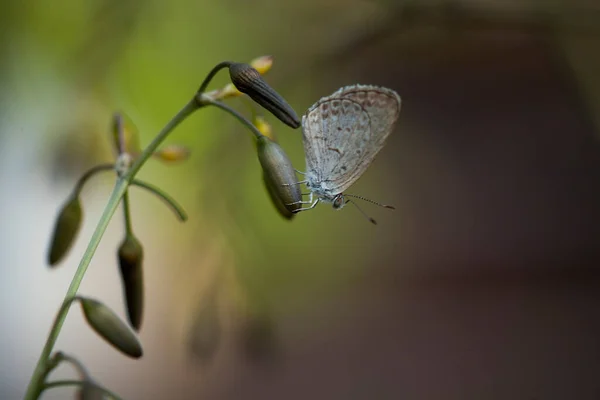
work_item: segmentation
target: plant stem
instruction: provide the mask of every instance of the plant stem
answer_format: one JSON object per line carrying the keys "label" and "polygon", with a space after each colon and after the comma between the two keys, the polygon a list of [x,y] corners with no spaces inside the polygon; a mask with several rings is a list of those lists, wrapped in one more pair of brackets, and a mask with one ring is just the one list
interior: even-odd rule
{"label": "plant stem", "polygon": [[145,162],[151,157],[154,152],[174,128],[192,113],[201,107],[194,96],[174,117],[173,117],[136,160],[129,170],[129,171],[124,177],[130,182]]}
{"label": "plant stem", "polygon": [[128,191],[126,191],[123,196],[122,202],[122,206],[124,214],[124,219],[126,232],[126,236],[132,233],[132,227],[130,211],[130,205]]}
{"label": "plant stem", "polygon": [[[53,388],[71,386],[82,386],[90,382],[75,380],[61,380],[57,381],[51,382],[44,384],[43,388],[44,390]],[[96,384],[92,384],[97,388],[104,392],[104,394],[109,396],[115,400],[120,400],[121,398],[111,391],[103,387]]]}
{"label": "plant stem", "polygon": [[77,269],[49,334],[30,382],[25,398],[27,400],[37,399],[41,392],[46,364],[68,313],[70,305],[77,292],[93,256],[108,225],[112,216],[116,210],[122,197],[126,190],[128,185],[127,181],[123,179],[118,179],[98,224]]}
{"label": "plant stem", "polygon": [[204,93],[210,82],[213,79],[217,72],[224,68],[229,67],[234,63],[230,61],[223,61],[225,62],[221,62],[214,67],[205,78],[197,92],[198,93]]}
{"label": "plant stem", "polygon": [[161,189],[149,183],[134,178],[131,182],[131,186],[137,186],[146,190],[155,195],[164,201],[172,210],[175,213],[179,220],[183,222],[187,220],[188,216],[182,206],[177,203],[177,201]]}
{"label": "plant stem", "polygon": [[81,177],[76,184],[74,192],[78,196],[82,189],[84,184],[93,176],[100,172],[114,170],[116,166],[113,164],[101,164],[93,167],[84,173]]}
{"label": "plant stem", "polygon": [[31,378],[25,396],[25,400],[36,400],[42,391],[47,368],[48,360],[67,316],[70,305],[77,292],[95,252],[109,223],[126,191],[131,181],[143,165],[174,128],[194,111],[200,108],[194,97],[174,116],[147,147],[135,162],[125,176],[118,178],[112,193],[76,271],[59,310]]}
{"label": "plant stem", "polygon": [[226,104],[217,100],[214,100],[200,94],[197,95],[198,102],[204,105],[212,105],[223,110],[227,112],[236,118],[240,122],[252,131],[256,138],[259,139],[264,136],[251,122],[240,113]]}

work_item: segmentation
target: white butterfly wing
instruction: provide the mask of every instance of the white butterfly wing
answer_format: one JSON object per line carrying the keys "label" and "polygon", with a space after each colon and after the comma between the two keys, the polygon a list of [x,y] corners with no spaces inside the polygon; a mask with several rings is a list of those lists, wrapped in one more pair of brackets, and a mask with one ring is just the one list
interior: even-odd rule
{"label": "white butterfly wing", "polygon": [[401,105],[400,97],[392,89],[362,85],[355,85],[342,88],[331,95],[320,100],[310,108],[302,120],[304,146],[307,172],[326,189],[331,196],[341,193],[358,180],[384,145],[387,138],[393,130],[399,114]]}

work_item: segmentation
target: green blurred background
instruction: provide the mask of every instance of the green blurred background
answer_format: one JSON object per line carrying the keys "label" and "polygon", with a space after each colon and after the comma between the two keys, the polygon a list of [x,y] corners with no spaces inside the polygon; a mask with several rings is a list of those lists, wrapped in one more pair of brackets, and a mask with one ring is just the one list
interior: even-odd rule
{"label": "green blurred background", "polygon": [[[81,359],[98,381],[128,399],[235,399],[239,398],[288,399],[596,399],[600,397],[600,273],[600,156],[598,140],[600,110],[600,7],[592,1],[240,1],[32,1],[3,3],[0,7],[0,103],[1,259],[0,398],[21,399],[56,312],[110,192],[111,175],[96,178],[84,189],[84,227],[66,262],[51,272],[44,263],[55,215],[81,173],[96,163],[113,160],[109,133],[112,113],[121,110],[135,123],[144,146],[191,97],[211,67],[223,60],[246,62],[260,55],[273,54],[276,63],[265,78],[301,114],[320,98],[347,84],[379,84],[395,89],[404,100],[400,120],[384,151],[349,192],[396,206],[396,212],[360,204],[380,225],[373,226],[350,207],[336,213],[324,204],[287,222],[275,212],[263,187],[260,168],[249,131],[219,109],[203,109],[186,120],[166,142],[189,145],[193,154],[187,162],[169,167],[151,159],[139,175],[177,197],[191,215],[187,224],[178,223],[160,201],[134,188],[131,195],[134,230],[145,248],[146,309],[140,337],[146,354],[139,362],[122,357],[87,328],[78,309],[72,309],[56,347]],[[115,251],[124,234],[120,212],[109,227],[81,287],[81,293],[100,299],[125,316]],[[300,134],[266,114],[279,141],[300,171],[305,167]],[[69,398],[74,390],[61,389],[45,393],[47,399]],[[249,100],[240,98],[228,103],[249,116]],[[52,378],[75,377],[73,370],[61,366]],[[227,84],[226,72],[217,76],[211,89]]]}

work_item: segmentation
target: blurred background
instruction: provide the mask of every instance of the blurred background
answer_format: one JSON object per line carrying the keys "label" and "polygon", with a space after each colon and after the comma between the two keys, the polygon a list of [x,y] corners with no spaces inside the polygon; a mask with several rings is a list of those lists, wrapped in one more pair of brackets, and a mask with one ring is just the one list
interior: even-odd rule
{"label": "blurred background", "polygon": [[[112,113],[121,110],[135,123],[144,146],[191,97],[209,70],[223,59],[246,62],[260,55],[273,54],[276,63],[265,78],[300,114],[321,97],[354,82],[393,87],[404,99],[400,121],[377,160],[349,192],[396,206],[396,211],[360,204],[380,225],[373,226],[350,207],[338,212],[324,204],[287,222],[273,209],[264,187],[250,132],[221,110],[206,108],[188,118],[166,141],[191,147],[190,160],[170,167],[151,159],[138,176],[165,189],[185,206],[191,217],[182,225],[159,200],[135,188],[131,190],[133,227],[145,250],[146,309],[140,335],[145,357],[131,361],[115,351],[86,326],[78,307],[72,309],[55,348],[82,360],[96,380],[126,399],[596,399],[600,398],[600,152],[600,5],[592,0],[523,1],[368,1],[342,0],[287,2],[260,0],[193,1],[33,0],[0,4],[0,181],[2,185],[0,241],[0,399],[22,398],[53,319],[110,192],[114,179],[109,173],[92,179],[83,191],[84,224],[74,248],[57,269],[49,270],[45,260],[56,214],[81,174],[90,166],[113,159],[109,133]],[[125,317],[116,250],[124,234],[122,213],[116,213],[79,291],[104,302]],[[300,133],[265,115],[298,170],[305,166]],[[73,398],[73,388],[48,391],[44,399]],[[64,365],[51,375],[53,379],[76,378],[73,368]],[[228,103],[249,117],[249,102],[239,97]],[[218,75],[211,88],[227,84],[227,72]]]}

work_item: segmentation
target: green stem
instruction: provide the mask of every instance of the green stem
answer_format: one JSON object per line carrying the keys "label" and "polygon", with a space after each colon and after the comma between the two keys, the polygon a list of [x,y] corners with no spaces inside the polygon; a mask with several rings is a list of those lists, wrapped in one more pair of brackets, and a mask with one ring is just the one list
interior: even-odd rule
{"label": "green stem", "polygon": [[129,195],[127,190],[123,196],[123,201],[122,206],[124,215],[124,219],[126,231],[127,236],[128,235],[132,233],[132,227],[130,211],[130,208]]}
{"label": "green stem", "polygon": [[[82,386],[85,384],[90,384],[90,381],[68,380],[61,380],[47,383],[43,385],[43,390],[55,388],[59,387],[76,386]],[[120,400],[121,398],[111,391],[105,388],[94,383],[91,383],[94,387],[99,389],[104,392],[104,394],[109,396],[116,400]]]}
{"label": "green stem", "polygon": [[91,168],[83,174],[77,182],[74,190],[74,194],[79,195],[82,189],[84,184],[93,176],[100,172],[105,171],[114,170],[115,166],[114,164],[101,164]]}
{"label": "green stem", "polygon": [[69,307],[77,292],[93,256],[108,225],[112,216],[116,210],[120,201],[126,190],[128,185],[127,180],[119,179],[116,184],[105,208],[103,213],[77,269],[49,334],[30,382],[25,398],[27,400],[37,399],[41,393],[43,381],[45,377],[46,363],[64,323],[69,310]]}
{"label": "green stem", "polygon": [[25,400],[34,400],[38,398],[43,388],[49,358],[67,316],[71,302],[75,297],[89,265],[105,231],[120,202],[127,190],[129,183],[162,142],[174,128],[193,112],[200,107],[194,97],[173,117],[146,148],[127,173],[122,178],[118,178],[115,186],[86,250],[83,255],[62,303],[35,368],[25,395]]}
{"label": "green stem", "polygon": [[139,172],[139,170],[143,165],[152,155],[173,129],[186,118],[195,111],[201,107],[195,97],[187,103],[158,134],[139,157],[135,161],[125,176],[128,181],[131,181],[135,175]]}
{"label": "green stem", "polygon": [[177,216],[179,220],[183,222],[187,220],[188,216],[182,206],[177,203],[175,199],[159,188],[151,184],[137,179],[133,179],[130,184],[147,190],[163,200],[173,211]]}
{"label": "green stem", "polygon": [[223,110],[227,112],[233,116],[244,125],[249,128],[256,137],[258,139],[264,136],[250,121],[237,111],[226,104],[219,101],[210,99],[206,96],[200,94],[196,96],[199,103],[203,105],[212,105]]}
{"label": "green stem", "polygon": [[83,364],[79,360],[72,356],[62,353],[60,353],[60,360],[63,361],[67,362],[73,365],[77,371],[81,375],[82,379],[89,379],[89,374],[87,370]]}
{"label": "green stem", "polygon": [[202,83],[197,93],[203,93],[205,92],[208,85],[212,79],[213,79],[217,72],[224,68],[231,66],[234,63],[230,61],[225,61],[218,64],[211,70]]}

